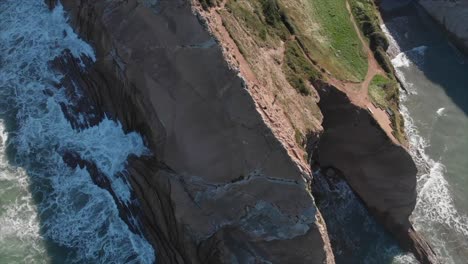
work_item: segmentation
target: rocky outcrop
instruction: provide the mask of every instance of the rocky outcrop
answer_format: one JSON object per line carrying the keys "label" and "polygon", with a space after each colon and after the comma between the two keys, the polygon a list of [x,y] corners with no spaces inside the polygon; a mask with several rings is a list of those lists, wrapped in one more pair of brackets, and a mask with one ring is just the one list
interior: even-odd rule
{"label": "rocky outcrop", "polygon": [[[161,263],[334,263],[325,225],[310,193],[311,173],[288,154],[285,145],[266,123],[259,111],[249,85],[229,67],[217,43],[194,13],[188,0],[126,0],[104,1],[82,0],[62,0],[64,7],[68,10],[76,30],[96,48],[97,61],[82,71],[75,60],[63,61],[64,74],[72,75],[69,83],[79,85],[102,113],[119,120],[127,131],[136,130],[144,137],[154,156],[129,160],[128,170],[133,188],[141,204],[142,218],[148,239],[156,248],[157,260]],[[321,166],[333,167],[340,171],[377,219],[398,238],[404,248],[413,251],[423,263],[436,263],[432,250],[412,228],[408,218],[415,205],[416,168],[406,150],[392,143],[368,112],[351,104],[344,94],[325,84],[320,84],[321,108],[324,115],[324,130],[314,157]],[[68,162],[84,166],[87,161],[75,161],[72,156]],[[51,7],[55,5],[55,0],[46,0]]]}
{"label": "rocky outcrop", "polygon": [[441,25],[442,25],[449,34],[452,40],[457,46],[457,47],[465,52],[465,54],[468,54],[468,1],[462,0],[419,0],[419,4],[424,7],[427,12]]}
{"label": "rocky outcrop", "polygon": [[324,115],[324,131],[313,153],[313,160],[323,168],[333,168],[343,175],[356,194],[360,197],[368,209],[381,224],[394,235],[404,249],[413,252],[418,260],[422,263],[438,263],[434,252],[424,239],[412,228],[409,218],[416,204],[416,177],[417,169],[411,157],[404,148],[392,142],[374,120],[369,112],[352,104],[346,95],[334,87],[326,84],[317,84],[321,100],[319,105]]}
{"label": "rocky outcrop", "polygon": [[97,61],[83,72],[74,73],[74,79],[99,108],[101,112],[121,121],[126,130],[136,130],[142,134],[153,153],[152,157],[130,160],[128,170],[135,194],[140,200],[147,237],[155,247],[158,263],[334,263],[325,227],[310,192],[310,174],[293,161],[282,144],[265,124],[260,115],[245,83],[226,63],[219,47],[194,14],[188,0],[154,1],[126,0],[117,1],[63,0],[62,4],[68,10],[76,30],[96,48]]}

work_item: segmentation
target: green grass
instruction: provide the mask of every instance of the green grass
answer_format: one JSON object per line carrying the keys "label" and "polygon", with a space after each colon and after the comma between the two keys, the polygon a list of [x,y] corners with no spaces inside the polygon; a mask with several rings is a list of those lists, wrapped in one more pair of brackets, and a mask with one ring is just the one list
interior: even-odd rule
{"label": "green grass", "polygon": [[[286,42],[283,67],[288,81],[293,88],[302,95],[310,95],[309,83],[320,78],[320,74],[308,60],[297,42],[293,40],[286,40],[291,37],[291,32],[294,32],[294,27],[277,0],[254,0],[246,2],[246,0],[241,0],[237,1],[229,1],[227,4],[228,11],[234,15],[238,21],[242,22],[249,31],[259,46],[264,46],[277,47],[281,39]],[[236,40],[235,40],[242,53],[247,56],[255,56],[255,54],[245,54],[249,50]]]}
{"label": "green grass", "polygon": [[363,80],[367,72],[367,59],[361,42],[356,32],[350,19],[350,15],[346,7],[346,0],[310,0],[316,13],[310,15],[316,15],[321,27],[321,34],[326,37],[331,48],[332,56],[339,60],[346,70],[359,80]]}
{"label": "green grass", "polygon": [[282,14],[279,6],[277,0],[254,0],[250,1],[246,0],[231,0],[227,2],[226,7],[227,11],[231,13],[251,34],[255,39],[259,46],[268,46],[272,47],[277,46],[281,39],[285,39],[289,36],[289,32],[285,25],[282,22]]}
{"label": "green grass", "polygon": [[[306,53],[318,64],[329,71],[336,77],[343,80],[362,81],[367,71],[367,58],[357,34],[351,22],[349,13],[345,4],[345,0],[229,0],[226,5],[227,9],[251,34],[259,46],[277,47],[280,40],[285,41],[289,39],[292,33],[303,45]],[[320,25],[320,31],[311,30],[316,25]]]}
{"label": "green grass", "polygon": [[371,82],[368,93],[373,103],[378,106],[378,107],[391,113],[390,118],[391,123],[394,130],[394,136],[401,142],[405,142],[406,138],[404,128],[404,121],[399,111],[399,90],[398,85],[396,81],[385,76],[380,75],[376,75]]}
{"label": "green grass", "polygon": [[375,58],[382,68],[384,70],[390,75],[393,75],[393,68],[389,59],[385,51],[386,51],[389,45],[388,40],[383,32],[380,27],[380,23],[379,19],[377,15],[378,11],[373,1],[369,0],[350,0],[351,9],[354,17],[359,25],[361,30],[368,40],[369,41],[369,45],[374,54]]}
{"label": "green grass", "polygon": [[389,106],[389,102],[387,100],[387,94],[385,90],[385,87],[389,81],[388,79],[380,75],[376,75],[369,86],[369,95],[371,99],[375,104],[381,108],[385,109]]}
{"label": "green grass", "polygon": [[303,52],[300,48],[296,41],[290,41],[286,44],[285,53],[285,57],[283,66],[287,77],[288,82],[300,93],[304,95],[308,95],[311,93],[309,89],[307,84],[321,78],[319,77],[322,75],[316,70],[306,58]]}

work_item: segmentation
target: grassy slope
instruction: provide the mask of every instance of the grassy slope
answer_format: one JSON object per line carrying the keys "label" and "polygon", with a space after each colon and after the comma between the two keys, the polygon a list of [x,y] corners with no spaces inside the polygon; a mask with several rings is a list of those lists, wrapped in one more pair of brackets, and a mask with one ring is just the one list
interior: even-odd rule
{"label": "grassy slope", "polygon": [[339,61],[340,68],[336,74],[339,78],[362,81],[367,73],[367,60],[366,55],[363,51],[362,44],[355,31],[351,22],[349,13],[346,8],[346,0],[307,0],[310,1],[317,19],[321,26],[319,37],[324,37],[328,40],[324,44],[328,44],[329,48],[324,55],[328,55],[326,59],[330,59]]}
{"label": "grassy slope", "polygon": [[351,81],[360,81],[364,79],[367,69],[367,64],[366,55],[350,20],[349,13],[346,8],[345,0],[279,0],[280,4],[284,9],[296,29],[296,35],[303,45],[306,51],[318,65],[330,72],[333,76],[339,79]]}
{"label": "grassy slope", "polygon": [[[257,62],[259,52],[284,46],[284,55],[274,59],[283,70],[290,85],[301,95],[308,96],[312,93],[308,83],[321,78],[321,70],[330,72],[335,78],[351,81],[362,81],[367,71],[367,59],[361,42],[351,23],[345,0],[227,0],[225,10],[220,11],[224,23],[231,36],[247,60],[252,66],[253,71],[258,73],[259,65],[253,65]],[[388,62],[384,49],[388,43],[382,37],[378,22],[377,11],[372,1],[368,0],[349,0],[354,15],[364,34],[367,38],[377,58],[381,55],[383,63]],[[375,88],[375,84],[370,90],[374,99],[379,97],[379,105],[389,107],[391,111],[398,113],[398,97],[385,95]],[[404,138],[403,128],[401,116],[397,114],[391,118],[396,131],[396,138]],[[391,64],[387,69],[382,66],[388,73],[388,78],[393,79]],[[320,116],[315,105],[311,110],[312,114],[316,117]],[[278,76],[272,75],[275,85],[283,86],[277,80]],[[287,106],[294,102],[289,100],[282,103]],[[272,88],[280,93],[284,87]],[[262,67],[271,67],[264,64]]]}
{"label": "grassy slope", "polygon": [[401,115],[399,111],[399,89],[397,81],[389,77],[380,75],[376,75],[369,86],[369,91],[368,89],[369,96],[373,103],[378,107],[391,113],[390,118],[392,125],[394,129],[394,136],[401,142],[405,142],[406,140],[404,129],[403,117]]}
{"label": "grassy slope", "polygon": [[404,121],[399,110],[399,90],[392,65],[386,53],[389,44],[387,39],[380,27],[380,23],[377,8],[372,0],[349,0],[353,14],[360,26],[362,32],[366,37],[377,61],[386,73],[386,77],[378,75],[374,77],[369,87],[369,94],[374,103],[381,108],[393,113],[390,117],[394,131],[395,137],[401,142],[406,142],[406,137],[404,127]]}
{"label": "grassy slope", "polygon": [[384,70],[389,74],[389,76],[393,75],[393,68],[389,59],[387,55],[386,56],[386,51],[389,45],[388,41],[385,35],[382,31],[380,27],[380,22],[378,16],[377,17],[378,12],[377,8],[372,0],[349,0],[350,2],[352,13],[360,27],[361,31],[368,40],[369,41],[369,45],[374,54],[375,58],[382,68]]}
{"label": "grassy slope", "polygon": [[379,107],[383,109],[387,109],[390,105],[388,98],[392,96],[396,88],[396,83],[381,75],[376,75],[373,79],[369,87],[369,94],[372,101]]}
{"label": "grassy slope", "polygon": [[[260,83],[268,86],[275,98],[275,104],[280,104],[296,133],[296,139],[300,145],[310,131],[316,131],[320,129],[322,115],[318,106],[315,92],[309,84],[312,78],[321,79],[321,74],[309,61],[301,49],[297,50],[298,44],[291,35],[292,28],[286,26],[284,15],[280,11],[279,6],[267,6],[263,0],[228,0],[224,9],[219,10],[224,26],[251,67]],[[269,3],[277,3],[273,1]]]}
{"label": "grassy slope", "polygon": [[[271,39],[287,39],[291,32],[300,41],[308,55],[319,65],[338,79],[354,81],[359,81],[363,80],[367,71],[367,59],[362,46],[350,20],[349,13],[346,9],[345,0],[249,0],[229,0],[226,5],[231,12],[245,27],[253,36],[257,36],[257,42],[260,46],[271,44]],[[279,9],[280,20],[270,19],[277,16],[266,11],[264,6],[271,6],[276,4]],[[284,31],[289,29],[289,33]]]}

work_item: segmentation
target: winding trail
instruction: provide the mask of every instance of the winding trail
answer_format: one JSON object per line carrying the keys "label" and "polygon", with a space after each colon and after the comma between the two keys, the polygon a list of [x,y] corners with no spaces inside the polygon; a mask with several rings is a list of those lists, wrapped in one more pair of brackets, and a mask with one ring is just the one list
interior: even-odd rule
{"label": "winding trail", "polygon": [[[209,25],[212,31],[217,37],[225,48],[225,57],[229,64],[238,70],[251,86],[250,92],[257,103],[259,111],[275,128],[284,124],[278,124],[279,116],[271,115],[271,111],[265,111],[267,105],[271,107],[271,100],[266,98],[260,98],[265,96],[264,90],[265,88],[257,78],[255,74],[251,69],[249,64],[224,26],[222,22],[222,18],[219,12],[224,9],[227,0],[223,0],[216,6],[207,11],[202,9],[200,5],[194,5],[199,13],[209,20]],[[400,144],[398,140],[394,137],[390,119],[386,111],[375,106],[368,97],[368,89],[371,82],[376,74],[385,74],[375,59],[373,53],[369,47],[367,42],[353,16],[351,10],[350,4],[346,0],[346,7],[349,13],[352,24],[363,46],[368,59],[368,70],[363,82],[352,82],[339,80],[327,73],[326,76],[327,82],[336,87],[347,94],[351,101],[356,105],[369,111],[392,141],[396,144]],[[313,65],[323,72],[325,71],[318,65],[314,61],[305,50],[300,40],[291,31],[292,39],[296,40],[305,56],[309,61]],[[298,159],[300,159],[300,152],[294,147],[294,143],[289,142],[287,149]],[[278,136],[287,142],[289,141],[289,137],[281,133],[283,129],[277,129]]]}
{"label": "winding trail", "polygon": [[379,124],[392,141],[396,144],[400,144],[398,140],[394,136],[391,121],[386,111],[374,105],[368,96],[369,86],[375,75],[380,74],[385,75],[385,73],[375,59],[374,55],[360,29],[352,13],[349,1],[346,1],[346,7],[350,15],[350,19],[357,34],[367,55],[368,65],[368,70],[366,75],[364,81],[358,84],[350,82],[346,82],[335,80],[330,80],[334,85],[346,92],[352,102],[361,107],[368,110]]}

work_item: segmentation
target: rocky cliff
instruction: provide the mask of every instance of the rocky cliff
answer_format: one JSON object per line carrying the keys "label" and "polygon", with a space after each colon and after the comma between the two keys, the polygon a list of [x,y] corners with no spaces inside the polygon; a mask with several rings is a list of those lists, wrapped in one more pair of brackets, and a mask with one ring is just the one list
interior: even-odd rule
{"label": "rocky cliff", "polygon": [[[84,71],[78,69],[74,60],[65,60],[62,67],[76,70],[61,70],[82,87],[89,98],[108,116],[120,120],[127,131],[136,130],[143,135],[154,156],[141,159],[131,159],[128,168],[136,195],[140,201],[148,239],[155,246],[158,262],[166,263],[335,263],[324,222],[311,194],[311,174],[298,142],[291,141],[294,124],[274,118],[295,114],[301,107],[291,107],[289,111],[275,105],[276,97],[266,84],[263,90],[244,80],[227,62],[218,42],[203,24],[211,22],[198,16],[189,0],[121,0],[115,1],[61,0],[71,17],[71,22],[80,35],[95,47],[97,60]],[[328,92],[322,93],[320,107],[324,115],[324,132],[318,146],[318,161],[323,166],[332,166],[342,171],[348,181],[370,210],[400,241],[407,249],[412,250],[426,263],[430,263],[431,249],[423,245],[423,241],[412,229],[408,220],[415,203],[415,168],[411,158],[403,148],[392,143],[368,112],[337,96],[327,97]],[[57,3],[53,0],[46,0],[51,8]],[[317,143],[312,138],[310,146]],[[301,115],[311,115],[304,111]]]}
{"label": "rocky cliff", "polygon": [[424,7],[427,12],[440,24],[443,26],[459,49],[463,50],[468,55],[468,2],[464,0],[419,0],[420,5]]}
{"label": "rocky cliff", "polygon": [[355,192],[364,202],[369,210],[380,223],[394,235],[404,249],[412,252],[421,263],[438,263],[433,250],[413,228],[409,218],[416,204],[416,177],[417,169],[411,157],[403,147],[392,142],[374,120],[369,112],[352,104],[347,95],[334,87],[326,84],[317,84],[321,100],[319,105],[324,115],[324,132],[321,137],[313,152],[313,161],[324,171],[331,169],[339,176],[344,177]]}
{"label": "rocky cliff", "polygon": [[[165,263],[334,263],[325,227],[310,192],[310,173],[291,158],[283,145],[275,136],[260,115],[245,83],[226,63],[219,47],[194,14],[189,1],[86,1],[65,0],[61,2],[71,15],[71,22],[79,33],[96,48],[97,61],[84,72],[65,72],[72,77],[75,83],[79,82],[87,95],[97,104],[102,112],[121,121],[126,130],[136,130],[142,133],[154,155],[146,159],[133,159],[129,165],[132,184],[144,212],[143,219],[148,238],[155,246],[158,262]],[[72,65],[74,60],[65,60]]]}

